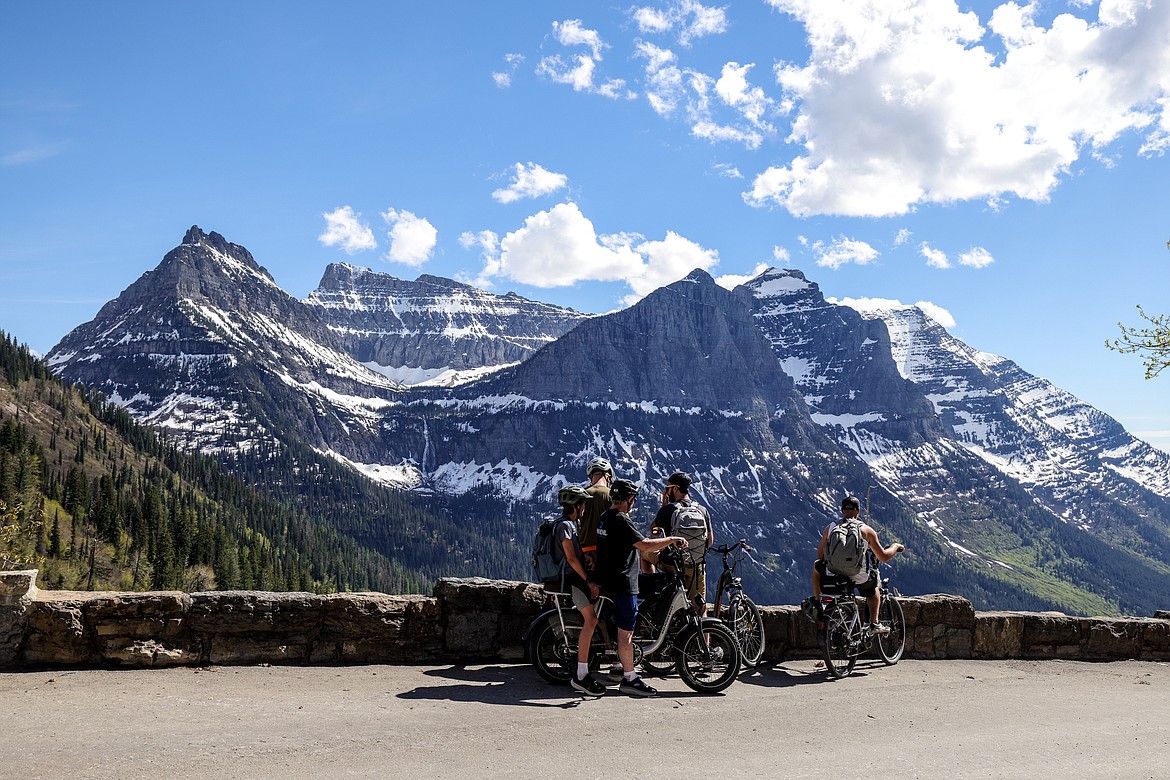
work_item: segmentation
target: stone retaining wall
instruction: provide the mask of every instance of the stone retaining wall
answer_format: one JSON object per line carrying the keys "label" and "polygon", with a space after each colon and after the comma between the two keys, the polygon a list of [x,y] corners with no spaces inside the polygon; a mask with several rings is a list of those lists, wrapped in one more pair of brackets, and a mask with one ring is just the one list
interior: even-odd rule
{"label": "stone retaining wall", "polygon": [[[534,584],[478,579],[440,579],[432,596],[355,593],[325,595],[241,591],[196,593],[168,592],[135,593],[42,591],[35,587],[36,572],[0,572],[0,668],[10,669],[65,666],[150,666],[271,663],[280,664],[419,663],[518,661],[524,658],[523,632],[543,606],[542,592]],[[1056,613],[975,612],[967,600],[948,594],[901,598],[908,625],[906,656],[918,658],[1141,660],[1170,660],[1170,613],[1160,611],[1155,618],[1070,617]],[[762,607],[767,643],[765,661],[818,655],[815,628],[794,606]]]}

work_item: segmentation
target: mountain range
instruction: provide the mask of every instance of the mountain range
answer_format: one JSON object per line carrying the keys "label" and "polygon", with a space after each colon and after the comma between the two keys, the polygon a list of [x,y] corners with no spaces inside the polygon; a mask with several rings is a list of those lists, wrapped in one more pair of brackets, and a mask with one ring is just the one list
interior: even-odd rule
{"label": "mountain range", "polygon": [[[1009,361],[966,346],[916,306],[858,309],[830,302],[799,270],[774,268],[729,291],[700,269],[623,310],[597,317],[428,275],[410,282],[340,262],[327,267],[318,288],[302,302],[284,292],[244,248],[193,226],[178,247],[51,351],[47,361],[61,377],[100,390],[136,417],[227,463],[296,450],[300,459],[327,458],[394,489],[447,513],[444,535],[494,535],[499,561],[478,556],[486,576],[515,571],[526,556],[528,530],[564,484],[584,481],[584,465],[597,454],[646,487],[634,520],[648,525],[664,477],[678,468],[693,474],[693,495],[711,508],[719,539],[747,538],[757,550],[745,567],[745,584],[761,603],[794,603],[804,595],[819,534],[845,492],[860,494],[882,539],[903,541],[909,550],[894,561],[893,580],[905,592],[954,592],[983,607],[1059,609],[1079,613],[1148,613],[1170,602],[1170,457],[1128,434],[1117,422]],[[394,560],[383,536],[354,531],[357,541]],[[467,540],[449,539],[453,566],[467,562]],[[293,461],[281,479],[313,492]]]}

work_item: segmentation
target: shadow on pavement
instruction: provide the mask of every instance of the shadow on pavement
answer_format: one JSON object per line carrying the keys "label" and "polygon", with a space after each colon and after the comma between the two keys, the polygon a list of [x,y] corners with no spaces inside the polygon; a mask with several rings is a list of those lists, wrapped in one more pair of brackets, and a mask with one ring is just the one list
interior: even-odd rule
{"label": "shadow on pavement", "polygon": [[397,694],[400,699],[470,702],[508,706],[570,709],[578,706],[583,702],[568,685],[554,686],[542,680],[528,667],[506,666],[474,666],[454,665],[446,668],[426,670],[425,675],[459,682],[419,687]]}
{"label": "shadow on pavement", "polygon": [[[821,662],[803,664],[804,668],[779,662],[769,666],[765,664],[740,674],[738,681],[745,684],[781,688],[808,684],[827,683],[836,681],[826,670]],[[885,666],[881,661],[859,660],[850,677],[866,677],[869,670]]]}

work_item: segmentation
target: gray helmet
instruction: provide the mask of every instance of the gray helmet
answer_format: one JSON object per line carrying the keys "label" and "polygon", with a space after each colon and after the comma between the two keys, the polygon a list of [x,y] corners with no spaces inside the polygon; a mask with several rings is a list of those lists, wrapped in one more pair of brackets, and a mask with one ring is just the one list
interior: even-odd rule
{"label": "gray helmet", "polygon": [[610,497],[612,502],[620,502],[636,496],[640,487],[635,483],[629,480],[623,479],[616,479],[610,487]]}
{"label": "gray helmet", "polygon": [[575,485],[570,485],[560,489],[558,493],[558,503],[563,506],[573,506],[585,502],[590,501],[592,497],[585,489]]}
{"label": "gray helmet", "polygon": [[860,501],[856,496],[849,495],[842,500],[841,506],[842,510],[860,510]]}
{"label": "gray helmet", "polygon": [[599,471],[612,476],[613,470],[609,461],[604,458],[599,457],[595,457],[587,464],[586,471],[586,476],[591,478],[594,473]]}

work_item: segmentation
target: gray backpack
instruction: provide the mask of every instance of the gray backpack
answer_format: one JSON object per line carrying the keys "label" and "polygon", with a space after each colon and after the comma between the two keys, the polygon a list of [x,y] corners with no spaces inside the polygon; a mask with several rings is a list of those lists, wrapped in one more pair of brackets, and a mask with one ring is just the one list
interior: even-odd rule
{"label": "gray backpack", "polygon": [[828,534],[826,546],[826,564],[829,570],[841,576],[852,577],[860,573],[864,564],[864,556],[867,546],[861,531],[863,524],[860,520],[854,519],[836,525]]}
{"label": "gray backpack", "polygon": [[701,506],[688,499],[678,502],[671,520],[671,534],[688,540],[687,554],[689,563],[698,563],[704,560],[707,547],[708,535],[707,517]]}
{"label": "gray backpack", "polygon": [[532,561],[536,582],[546,584],[558,581],[562,572],[563,560],[558,560],[554,535],[555,523],[546,521],[540,525],[534,537],[532,547]]}

